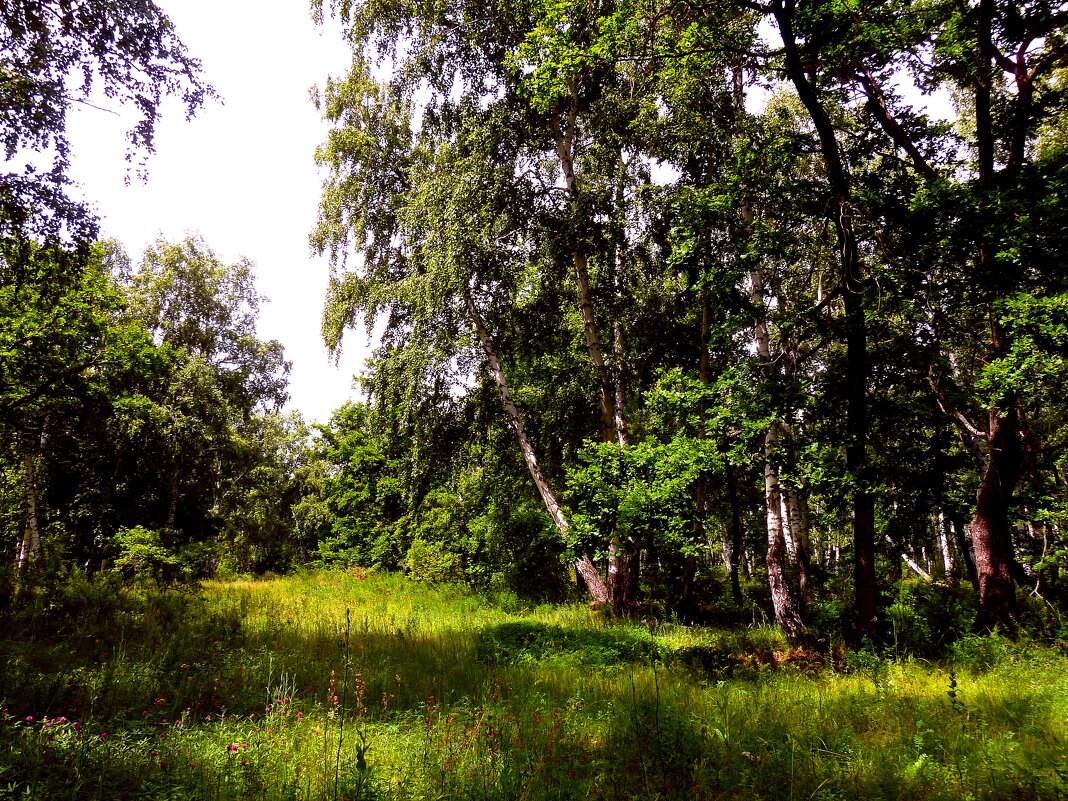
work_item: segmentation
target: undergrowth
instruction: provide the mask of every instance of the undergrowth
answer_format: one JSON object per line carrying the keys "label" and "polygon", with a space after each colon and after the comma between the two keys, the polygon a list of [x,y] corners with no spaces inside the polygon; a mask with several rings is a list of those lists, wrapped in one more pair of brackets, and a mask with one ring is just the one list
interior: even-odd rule
{"label": "undergrowth", "polygon": [[874,652],[843,656],[790,650],[773,629],[713,630],[605,621],[581,605],[517,609],[488,603],[460,588],[430,588],[396,576],[318,573],[266,581],[213,582],[198,592],[130,589],[75,577],[4,612],[0,654],[0,798],[121,799],[754,799],[1053,799],[1068,795],[1068,675],[1060,651],[992,638],[963,638],[946,664],[891,659]]}

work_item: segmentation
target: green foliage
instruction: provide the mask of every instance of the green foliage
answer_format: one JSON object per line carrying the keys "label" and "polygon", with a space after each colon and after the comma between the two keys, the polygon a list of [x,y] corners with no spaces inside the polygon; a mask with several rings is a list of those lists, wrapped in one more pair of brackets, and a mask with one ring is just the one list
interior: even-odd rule
{"label": "green foliage", "polygon": [[[200,63],[189,56],[169,19],[155,3],[110,0],[74,10],[55,0],[14,0],[0,7],[0,49],[4,54],[0,104],[6,111],[0,121],[0,145],[7,170],[0,181],[0,278],[5,284],[19,276],[37,245],[63,242],[81,252],[75,270],[85,267],[86,250],[96,235],[96,221],[86,207],[67,198],[70,145],[66,128],[70,104],[88,100],[132,106],[136,121],[129,133],[129,160],[153,152],[155,128],[166,96],[178,96],[189,117],[214,93],[200,78]],[[58,273],[54,278],[61,282],[71,276]]]}
{"label": "green foliage", "polygon": [[1039,399],[1050,393],[1060,393],[1068,379],[1068,363],[1064,355],[1068,348],[1068,293],[1039,297],[1023,294],[1005,300],[1001,305],[1001,323],[1012,338],[1012,348],[1003,358],[984,366],[976,381],[976,387],[989,409],[1003,405],[1005,397],[1009,394]]}
{"label": "green foliage", "polygon": [[[53,257],[48,249],[36,250],[35,280],[0,285],[0,314],[9,321],[0,345],[0,370],[8,379],[0,390],[0,422],[9,447],[0,454],[8,502],[21,504],[3,518],[3,537],[12,553],[33,522],[43,542],[31,559],[38,562],[45,551],[95,567],[110,556],[108,536],[118,530],[123,563],[143,563],[147,573],[168,579],[204,574],[211,566],[209,542],[227,542],[242,570],[279,568],[291,562],[295,550],[283,544],[289,528],[288,510],[296,495],[293,480],[304,438],[299,420],[282,418],[272,410],[283,401],[287,366],[278,343],[264,343],[255,338],[256,296],[249,264],[224,266],[200,240],[192,238],[177,246],[159,242],[131,278],[129,261],[114,242],[94,246],[91,260],[71,281],[48,283]],[[148,533],[167,529],[162,542],[149,542]],[[33,519],[26,499],[33,496]]]}
{"label": "green foliage", "polygon": [[899,649],[899,653],[925,657],[942,656],[955,647],[958,641],[970,632],[975,616],[977,597],[972,587],[963,585],[950,586],[917,579],[909,579],[898,582],[896,599],[885,612],[893,627],[895,647]]}
{"label": "green foliage", "polygon": [[167,568],[174,568],[178,566],[178,557],[162,544],[160,532],[138,526],[133,528],[119,530],[113,537],[113,543],[118,549],[116,564],[119,568],[134,573],[144,570],[149,571],[156,577]]}
{"label": "green foliage", "polygon": [[429,542],[416,538],[410,545],[403,563],[409,576],[416,581],[432,584],[438,584],[459,580],[462,576],[459,555],[449,551],[441,542]]}
{"label": "green foliage", "polygon": [[996,632],[985,635],[969,634],[962,637],[950,646],[950,657],[954,665],[977,672],[988,671],[1008,661],[1013,653],[1013,644],[1003,635]]}
{"label": "green foliage", "polygon": [[112,545],[118,551],[114,561],[115,568],[127,577],[148,577],[157,584],[179,580],[190,582],[201,578],[208,572],[207,565],[213,549],[210,545],[199,543],[190,543],[176,547],[167,545],[179,540],[178,532],[163,530],[149,530],[140,525],[131,528],[121,529],[112,537]]}

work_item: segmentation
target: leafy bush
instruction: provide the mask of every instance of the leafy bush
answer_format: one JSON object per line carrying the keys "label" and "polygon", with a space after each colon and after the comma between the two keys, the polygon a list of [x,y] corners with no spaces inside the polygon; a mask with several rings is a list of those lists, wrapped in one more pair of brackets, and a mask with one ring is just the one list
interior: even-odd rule
{"label": "leafy bush", "polygon": [[408,550],[405,562],[410,579],[431,584],[437,584],[460,580],[463,576],[459,556],[449,550],[441,543],[415,539]]}
{"label": "leafy bush", "polygon": [[1008,660],[1012,647],[1012,643],[1002,636],[995,633],[983,636],[971,634],[962,637],[953,643],[949,649],[950,660],[955,666],[967,668],[977,672],[987,671]]}
{"label": "leafy bush", "polygon": [[204,575],[207,561],[212,546],[205,543],[193,543],[178,547],[168,547],[167,540],[174,540],[176,532],[165,529],[154,530],[137,526],[121,529],[114,535],[112,542],[120,550],[114,565],[127,577],[147,577],[156,582],[190,581]]}
{"label": "leafy bush", "polygon": [[893,636],[899,653],[927,657],[942,656],[947,649],[969,631],[976,614],[976,599],[974,591],[970,586],[948,586],[919,579],[907,579],[898,583],[896,601],[886,609],[886,615],[893,627]]}

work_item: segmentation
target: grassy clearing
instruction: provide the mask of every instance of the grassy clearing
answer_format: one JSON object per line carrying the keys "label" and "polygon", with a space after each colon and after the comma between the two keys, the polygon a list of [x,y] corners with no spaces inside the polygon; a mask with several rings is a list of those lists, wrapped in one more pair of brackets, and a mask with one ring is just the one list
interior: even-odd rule
{"label": "grassy clearing", "polygon": [[815,654],[788,654],[773,630],[718,631],[612,624],[579,605],[519,610],[513,602],[496,605],[457,588],[432,589],[394,577],[323,573],[266,581],[209,584],[199,593],[131,591],[72,580],[3,619],[0,740],[0,797],[44,799],[673,799],[951,799],[1060,798],[1068,795],[1068,670],[1059,652],[986,640],[966,643],[956,667],[884,660],[868,653],[851,656],[848,671],[826,668]]}

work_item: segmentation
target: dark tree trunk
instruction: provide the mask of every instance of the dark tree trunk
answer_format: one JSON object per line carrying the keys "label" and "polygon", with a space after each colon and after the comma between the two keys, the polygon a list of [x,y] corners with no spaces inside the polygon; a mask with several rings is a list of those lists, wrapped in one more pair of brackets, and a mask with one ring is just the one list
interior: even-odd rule
{"label": "dark tree trunk", "polygon": [[837,237],[846,328],[846,367],[844,381],[846,428],[846,468],[853,481],[853,533],[854,553],[855,621],[858,637],[875,637],[877,590],[875,578],[875,503],[869,488],[868,463],[866,448],[868,435],[867,387],[868,372],[867,337],[864,304],[865,284],[863,280],[852,216],[853,212],[850,177],[835,136],[834,127],[815,86],[810,79],[793,30],[795,5],[789,0],[784,4],[777,3],[773,11],[784,45],[785,71],[815,127],[832,195],[831,210]]}
{"label": "dark tree trunk", "polygon": [[738,497],[737,482],[733,468],[728,462],[725,468],[726,486],[730,511],[729,530],[728,534],[731,556],[729,566],[729,575],[732,597],[735,602],[741,602],[742,598],[739,577],[740,563],[742,559],[742,533],[741,511]]}
{"label": "dark tree trunk", "polygon": [[1014,558],[1010,515],[1015,487],[1021,469],[1021,438],[1014,404],[1008,414],[992,410],[990,417],[988,461],[977,495],[975,516],[970,526],[979,591],[979,612],[976,622],[977,628],[987,631],[998,625],[1011,632],[1015,632],[1015,584],[1012,577],[1012,565]]}

